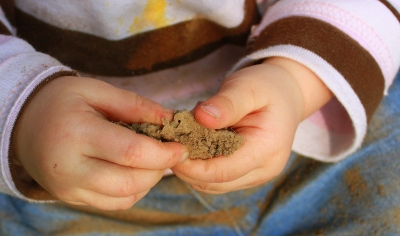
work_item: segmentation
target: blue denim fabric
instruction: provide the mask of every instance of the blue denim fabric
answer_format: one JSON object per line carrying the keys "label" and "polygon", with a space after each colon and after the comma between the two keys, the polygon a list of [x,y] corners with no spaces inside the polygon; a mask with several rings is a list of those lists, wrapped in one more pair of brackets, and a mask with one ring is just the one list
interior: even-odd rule
{"label": "blue denim fabric", "polygon": [[220,195],[209,195],[197,192],[175,177],[168,177],[161,180],[144,199],[140,201],[130,210],[114,212],[106,212],[84,207],[72,207],[62,203],[50,204],[33,204],[5,195],[0,195],[0,235],[274,235],[400,235],[400,79],[399,75],[390,91],[390,95],[384,99],[373,118],[363,147],[345,160],[335,164],[322,163],[293,154],[283,174],[269,183],[256,188]]}

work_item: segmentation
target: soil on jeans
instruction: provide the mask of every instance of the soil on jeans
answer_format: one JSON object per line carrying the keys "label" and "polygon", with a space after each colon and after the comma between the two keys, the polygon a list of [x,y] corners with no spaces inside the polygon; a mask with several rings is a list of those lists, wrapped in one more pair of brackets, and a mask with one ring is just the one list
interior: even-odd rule
{"label": "soil on jeans", "polygon": [[192,159],[207,159],[223,155],[227,157],[240,147],[244,139],[229,128],[225,129],[215,130],[206,128],[197,123],[193,115],[188,110],[183,110],[175,113],[173,120],[171,122],[163,118],[163,125],[156,125],[147,123],[124,125],[138,133],[143,134],[158,140],[165,142],[171,141],[180,143],[186,146],[190,154],[189,157]]}

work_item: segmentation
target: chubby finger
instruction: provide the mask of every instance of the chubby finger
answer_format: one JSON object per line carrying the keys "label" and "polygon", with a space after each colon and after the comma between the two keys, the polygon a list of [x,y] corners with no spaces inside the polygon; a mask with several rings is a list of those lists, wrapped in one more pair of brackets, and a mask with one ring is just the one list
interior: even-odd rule
{"label": "chubby finger", "polygon": [[[161,124],[163,118],[172,119],[173,115],[173,110],[164,108],[160,105],[135,93],[117,88],[105,82],[96,79],[88,78],[69,77],[68,82],[70,86],[75,86],[77,90],[79,90],[89,104],[91,106],[102,113],[110,119],[117,121],[122,121],[127,123],[140,122],[146,122],[158,124]],[[83,88],[91,88],[89,89],[81,89]]]}
{"label": "chubby finger", "polygon": [[204,126],[209,128],[218,129],[234,125],[246,115],[263,107],[267,104],[268,95],[265,92],[265,87],[268,86],[268,81],[265,77],[270,66],[265,64],[261,64],[240,70],[226,78],[224,82],[221,86],[217,94],[207,100],[200,105],[196,107],[194,113],[197,121]]}
{"label": "chubby finger", "polygon": [[117,164],[125,166],[153,170],[158,169],[163,170],[171,167],[175,165],[183,159],[187,157],[189,154],[184,146],[178,143],[163,143],[157,140],[138,134],[133,131],[119,125],[110,122],[99,117],[94,117],[83,131],[81,140],[86,143],[83,152],[84,155],[97,158]]}
{"label": "chubby finger", "polygon": [[83,177],[79,187],[85,189],[110,197],[126,197],[147,191],[155,185],[163,177],[164,170],[158,170],[136,169],[111,163],[107,161],[100,160],[95,158],[88,158],[84,163],[86,167],[81,173]]}
{"label": "chubby finger", "polygon": [[59,199],[65,202],[74,205],[87,205],[102,210],[125,210],[130,208],[141,199],[148,193],[148,191],[125,197],[113,197],[107,196],[88,190],[82,190],[77,193],[76,199],[72,200],[67,200]]}
{"label": "chubby finger", "polygon": [[267,182],[273,179],[281,173],[279,170],[275,170],[269,171],[268,168],[260,168],[253,170],[242,177],[238,179],[229,182],[219,183],[212,183],[195,180],[179,174],[180,173],[175,173],[178,177],[190,185],[194,190],[212,194],[221,194],[234,191],[247,189],[258,186]]}
{"label": "chubby finger", "polygon": [[71,205],[80,206],[88,206],[88,204],[81,202],[74,201],[68,200],[62,200],[65,202]]}
{"label": "chubby finger", "polygon": [[260,140],[255,137],[259,137],[258,133],[262,131],[256,128],[245,128],[247,129],[240,133],[245,139],[241,147],[228,157],[222,156],[205,160],[187,160],[180,163],[173,167],[172,169],[176,175],[185,176],[191,179],[195,179],[202,182],[219,183],[229,182],[240,178],[253,170],[263,166],[265,162],[264,158],[267,152],[260,149]]}

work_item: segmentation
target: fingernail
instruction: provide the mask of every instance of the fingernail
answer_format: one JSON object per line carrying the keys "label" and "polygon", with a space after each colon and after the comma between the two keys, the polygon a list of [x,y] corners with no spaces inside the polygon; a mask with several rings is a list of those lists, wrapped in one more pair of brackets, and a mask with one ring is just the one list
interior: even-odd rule
{"label": "fingernail", "polygon": [[182,156],[179,162],[180,163],[186,160],[186,158],[187,160],[189,156],[189,152],[187,151],[185,151]]}
{"label": "fingernail", "polygon": [[206,105],[202,105],[201,107],[204,111],[212,116],[216,119],[219,119],[221,115],[219,109],[214,106],[215,105],[209,104],[204,104]]}

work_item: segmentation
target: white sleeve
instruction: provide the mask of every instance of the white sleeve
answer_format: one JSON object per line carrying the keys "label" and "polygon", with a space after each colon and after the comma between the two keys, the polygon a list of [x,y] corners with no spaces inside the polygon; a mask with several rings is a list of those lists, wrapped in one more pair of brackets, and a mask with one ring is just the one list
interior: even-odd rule
{"label": "white sleeve", "polygon": [[0,49],[0,143],[0,192],[8,194],[22,198],[26,198],[17,189],[11,176],[9,155],[11,135],[18,115],[25,102],[33,91],[46,79],[59,75],[75,74],[71,69],[62,65],[55,59],[47,55],[35,51],[34,48],[24,41],[12,35],[15,31],[5,18],[3,11],[0,10],[0,25],[4,29],[8,29],[8,32],[0,32]]}

